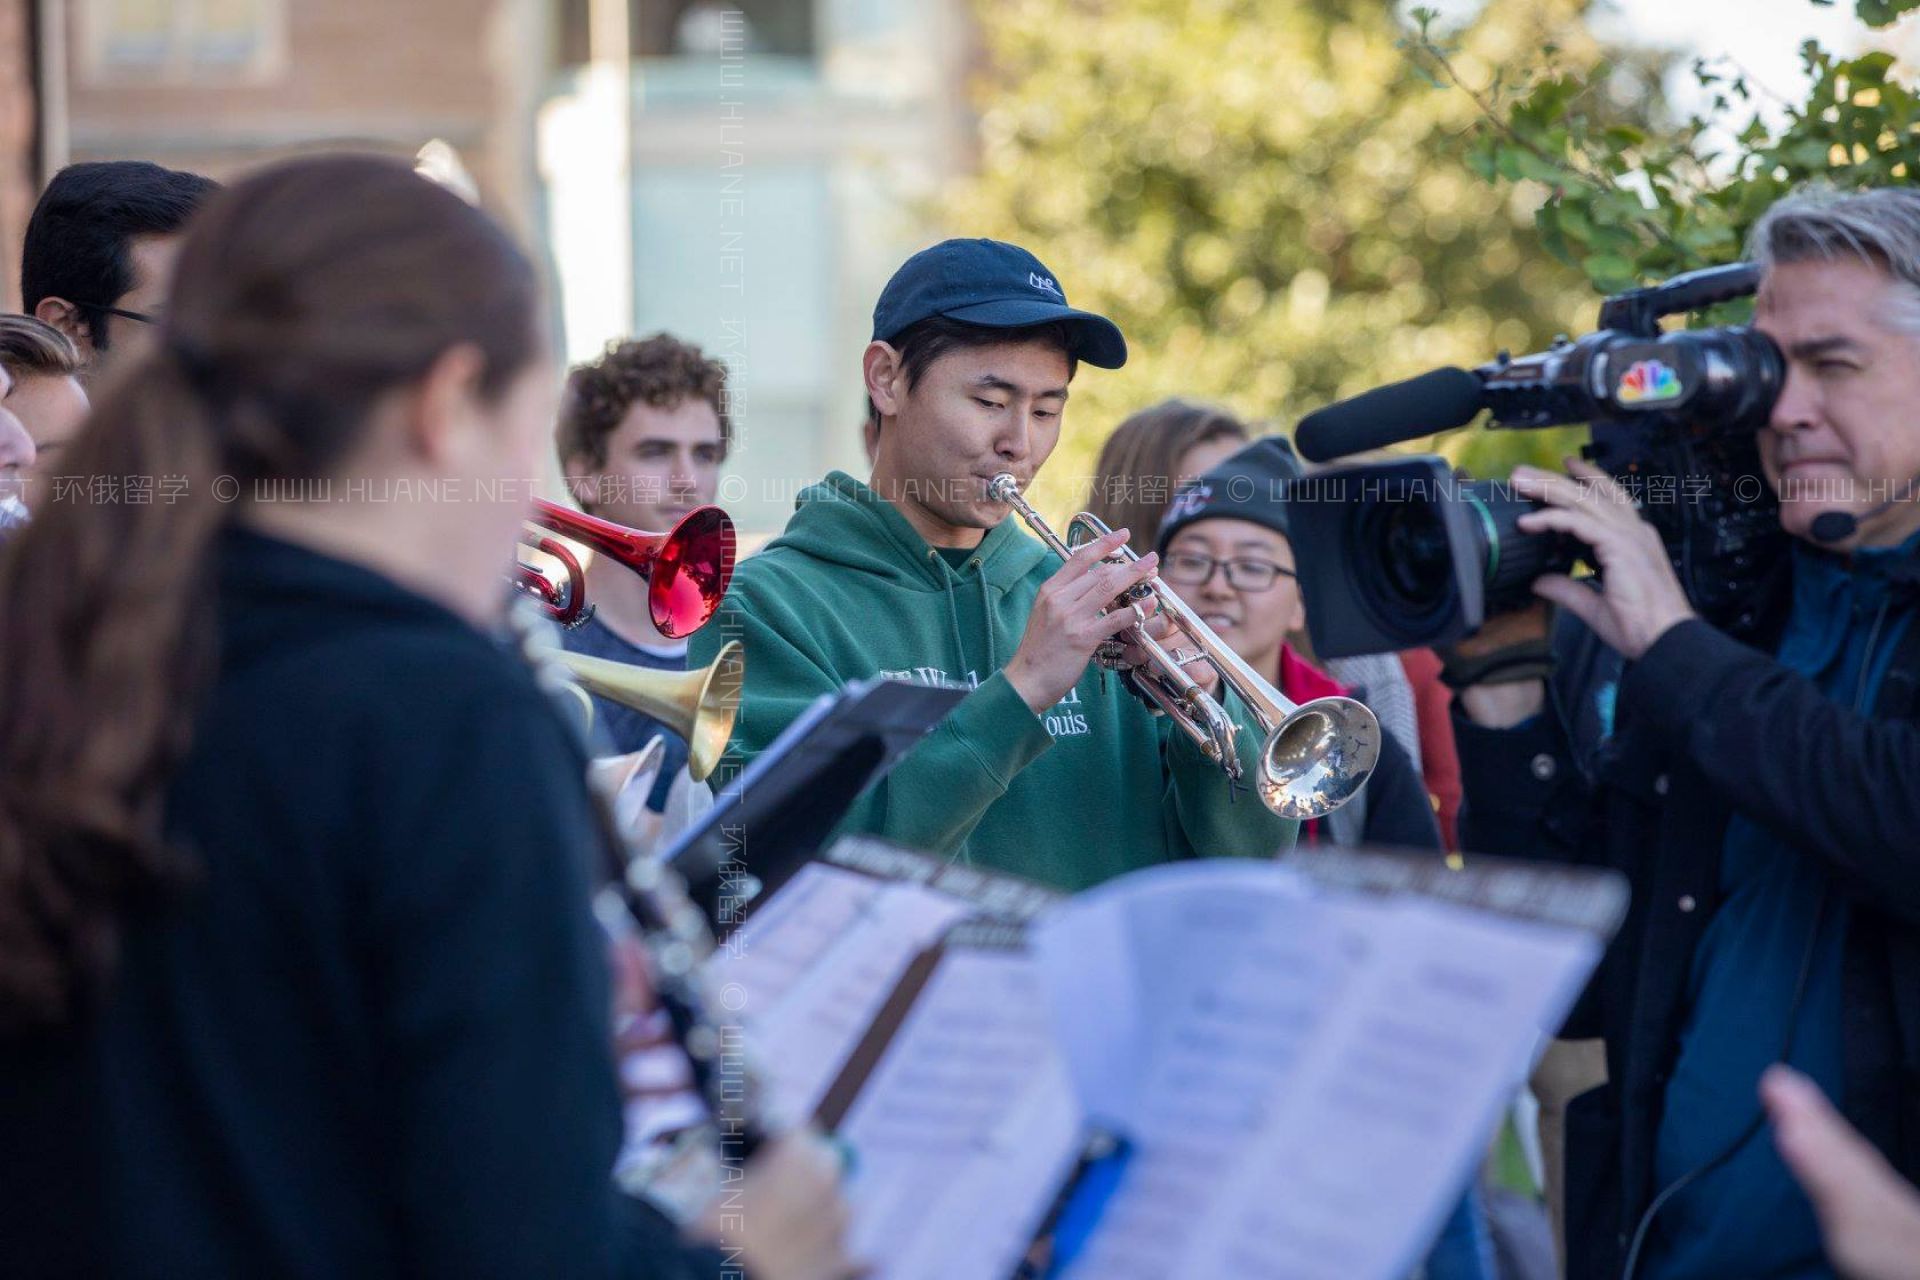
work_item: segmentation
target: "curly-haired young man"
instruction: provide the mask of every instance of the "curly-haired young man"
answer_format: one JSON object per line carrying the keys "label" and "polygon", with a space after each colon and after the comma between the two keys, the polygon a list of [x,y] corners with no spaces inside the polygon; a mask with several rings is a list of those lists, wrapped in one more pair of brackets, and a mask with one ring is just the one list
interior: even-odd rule
{"label": "curly-haired young man", "polygon": [[[621,524],[649,531],[666,531],[694,508],[713,502],[731,437],[726,366],[697,347],[663,332],[645,338],[614,341],[600,358],[572,370],[558,421],[556,448],[571,490],[586,511]],[[591,620],[563,636],[567,649],[626,663],[679,671],[686,666],[686,642],[666,639],[651,624],[644,580],[616,563],[597,557],[587,571],[587,593],[595,608]],[[686,744],[657,721],[630,708],[595,697],[595,719],[617,752],[637,750],[658,734],[666,737],[667,755],[649,804],[657,811],[664,805],[669,785],[687,760]]]}

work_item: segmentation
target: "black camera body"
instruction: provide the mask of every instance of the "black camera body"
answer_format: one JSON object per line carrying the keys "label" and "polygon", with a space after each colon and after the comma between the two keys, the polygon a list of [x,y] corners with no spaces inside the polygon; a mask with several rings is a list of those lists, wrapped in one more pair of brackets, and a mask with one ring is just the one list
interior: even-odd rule
{"label": "black camera body", "polygon": [[[1744,264],[1698,272],[1605,300],[1596,332],[1528,356],[1499,358],[1470,372],[1443,370],[1342,402],[1303,419],[1297,439],[1302,453],[1316,461],[1460,426],[1487,408],[1496,428],[1520,429],[1586,422],[1591,436],[1582,453],[1630,493],[1661,537],[1688,598],[1704,617],[1734,634],[1750,634],[1763,623],[1786,557],[1776,497],[1761,475],[1757,442],[1784,380],[1784,359],[1768,337],[1746,326],[1660,332],[1660,319],[1754,292],[1758,271]],[[1456,480],[1444,459],[1429,455],[1317,472],[1287,486],[1288,521],[1295,544],[1312,551],[1297,557],[1315,652],[1332,658],[1448,643],[1474,633],[1487,618],[1528,605],[1535,577],[1571,569],[1585,549],[1563,535],[1522,533],[1514,522],[1536,506],[1499,481]]]}

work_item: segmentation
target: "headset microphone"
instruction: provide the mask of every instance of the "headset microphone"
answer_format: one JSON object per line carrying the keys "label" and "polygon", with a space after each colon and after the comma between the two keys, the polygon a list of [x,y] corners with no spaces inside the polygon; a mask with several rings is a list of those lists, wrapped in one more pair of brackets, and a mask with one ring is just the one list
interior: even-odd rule
{"label": "headset microphone", "polygon": [[1843,542],[1855,536],[1861,520],[1850,513],[1830,511],[1816,515],[1809,528],[1809,534],[1814,541],[1830,545]]}
{"label": "headset microphone", "polygon": [[[1843,542],[1855,536],[1864,522],[1876,518],[1896,505],[1902,498],[1896,495],[1876,505],[1863,514],[1857,516],[1851,513],[1835,511],[1823,512],[1816,516],[1809,526],[1809,536],[1815,541],[1828,546]],[[1911,494],[1915,485],[1920,484],[1920,474],[1906,481],[1907,492]]]}

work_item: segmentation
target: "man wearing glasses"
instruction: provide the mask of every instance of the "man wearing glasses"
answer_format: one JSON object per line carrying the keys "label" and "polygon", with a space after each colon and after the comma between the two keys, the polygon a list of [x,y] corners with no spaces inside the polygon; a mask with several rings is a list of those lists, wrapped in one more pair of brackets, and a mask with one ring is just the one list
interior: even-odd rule
{"label": "man wearing glasses", "polygon": [[[1242,659],[1296,703],[1350,692],[1299,655],[1285,642],[1288,635],[1304,629],[1305,613],[1281,490],[1298,471],[1286,443],[1269,437],[1252,443],[1181,489],[1168,508],[1158,535],[1162,577]],[[1302,838],[1346,845],[1362,843],[1440,849],[1440,833],[1425,787],[1406,748],[1387,732],[1374,773],[1357,796],[1333,814],[1305,825]]]}
{"label": "man wearing glasses", "polygon": [[41,195],[25,231],[21,276],[23,306],[27,312],[66,334],[78,348],[90,379],[98,375],[123,346],[129,328],[157,323],[183,226],[218,185],[210,179],[145,162],[119,161],[75,164],[59,171]]}

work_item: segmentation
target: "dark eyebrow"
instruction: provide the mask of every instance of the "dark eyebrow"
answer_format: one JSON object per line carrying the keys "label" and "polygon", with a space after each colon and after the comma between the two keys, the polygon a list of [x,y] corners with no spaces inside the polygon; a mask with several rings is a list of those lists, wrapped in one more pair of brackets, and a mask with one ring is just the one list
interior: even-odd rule
{"label": "dark eyebrow", "polygon": [[1812,360],[1828,354],[1857,352],[1862,349],[1860,344],[1852,338],[1840,335],[1834,335],[1796,342],[1787,349],[1787,355],[1796,360]]}
{"label": "dark eyebrow", "polygon": [[[1025,390],[1021,386],[991,373],[978,376],[969,384],[976,389],[991,390],[1014,395],[1020,394]],[[1055,398],[1063,401],[1068,398],[1069,393],[1066,387],[1041,391],[1035,394],[1034,399]]]}

